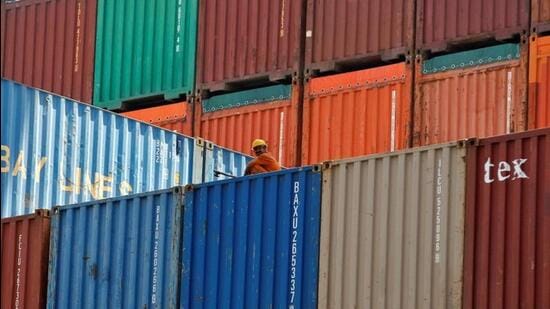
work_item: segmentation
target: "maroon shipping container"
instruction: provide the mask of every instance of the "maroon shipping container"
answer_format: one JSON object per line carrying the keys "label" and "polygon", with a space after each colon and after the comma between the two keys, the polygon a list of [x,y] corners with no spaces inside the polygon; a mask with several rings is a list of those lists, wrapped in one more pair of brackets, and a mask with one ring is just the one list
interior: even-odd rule
{"label": "maroon shipping container", "polygon": [[539,33],[546,32],[550,31],[550,0],[531,0],[531,23],[532,29],[530,30],[534,33]]}
{"label": "maroon shipping container", "polygon": [[479,144],[468,153],[467,184],[467,198],[465,230],[464,289],[464,308],[550,308],[550,128],[478,140]]}
{"label": "maroon shipping container", "polygon": [[416,48],[420,50],[430,50],[434,52],[438,52],[453,49],[453,46],[491,40],[502,40],[511,38],[519,34],[527,34],[529,27],[529,17],[530,7],[529,0],[417,0],[416,38]]}
{"label": "maroon shipping container", "polygon": [[1,248],[2,264],[1,268],[2,296],[1,309],[24,308],[44,308],[46,304],[50,226],[50,219],[48,210],[37,210],[35,214],[1,219],[1,226],[2,241]]}
{"label": "maroon shipping container", "polygon": [[315,71],[344,71],[362,64],[381,61],[393,60],[411,55],[414,42],[414,0],[374,0],[352,1],[328,0],[309,0],[307,6],[306,40],[305,63],[306,70]]}
{"label": "maroon shipping container", "polygon": [[95,38],[96,18],[96,1],[92,0],[20,0],[22,1],[1,2],[1,73],[2,77],[45,90],[83,102],[91,103],[92,95]]}
{"label": "maroon shipping container", "polygon": [[303,28],[302,22],[303,0],[263,0],[259,1],[237,0],[201,0],[199,7],[199,25],[197,67],[197,89],[213,91],[233,89],[238,89],[240,82],[256,82],[258,85],[287,78],[291,76],[295,77],[300,69],[300,50]]}

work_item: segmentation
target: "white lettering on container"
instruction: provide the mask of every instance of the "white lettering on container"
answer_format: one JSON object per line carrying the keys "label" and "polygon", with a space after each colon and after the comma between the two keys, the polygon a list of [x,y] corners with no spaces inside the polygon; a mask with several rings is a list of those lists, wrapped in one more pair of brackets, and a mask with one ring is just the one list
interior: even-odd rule
{"label": "white lettering on container", "polygon": [[20,297],[21,277],[22,253],[22,234],[18,235],[17,253],[18,251],[17,258],[17,266],[16,279],[15,308],[20,308]]}
{"label": "white lettering on container", "polygon": [[157,295],[158,291],[157,289],[158,277],[159,267],[158,262],[159,256],[160,222],[160,205],[157,205],[156,208],[155,224],[154,239],[153,262],[153,274],[152,281],[153,283],[151,300],[152,304],[156,304],[157,300]]}
{"label": "white lettering on container", "polygon": [[295,180],[294,184],[293,195],[292,212],[291,245],[291,257],[290,280],[290,301],[289,308],[294,308],[294,305],[296,293],[297,264],[298,244],[298,234],[299,212],[299,203],[300,182]]}
{"label": "white lettering on container", "polygon": [[442,161],[441,158],[438,162],[438,165],[436,181],[436,203],[435,236],[435,241],[434,260],[436,264],[440,263],[441,259],[440,250],[441,252],[441,215],[443,203],[442,194],[443,179],[442,172]]}
{"label": "white lettering on container", "polygon": [[[527,179],[529,178],[525,172],[522,168],[522,165],[526,163],[528,159],[520,158],[511,161],[511,164],[505,161],[498,162],[498,166],[496,176],[496,180],[501,181],[501,182],[511,178],[511,180],[522,179]],[[494,182],[495,180],[494,176],[491,174],[492,168],[496,165],[491,162],[490,156],[486,161],[484,165],[484,182],[488,184]]]}

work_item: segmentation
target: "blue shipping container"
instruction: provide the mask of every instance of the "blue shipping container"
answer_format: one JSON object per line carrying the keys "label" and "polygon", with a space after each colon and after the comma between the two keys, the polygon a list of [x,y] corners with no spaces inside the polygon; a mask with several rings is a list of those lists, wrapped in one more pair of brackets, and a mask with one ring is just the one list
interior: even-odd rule
{"label": "blue shipping container", "polygon": [[181,300],[181,308],[316,308],[317,300],[318,264],[320,236],[321,171],[317,166],[257,175],[187,187],[184,195]]}
{"label": "blue shipping container", "polygon": [[[62,205],[168,188],[191,183],[195,156],[194,139],[127,118],[92,106],[2,79],[1,90],[1,152],[2,218],[32,213],[37,208],[50,208],[55,205]],[[195,164],[202,167],[202,161]]]}
{"label": "blue shipping container", "polygon": [[172,189],[54,208],[51,220],[50,257],[47,303],[47,308],[176,308],[178,303],[178,285],[181,239],[183,188],[177,187]]}
{"label": "blue shipping container", "polygon": [[205,164],[204,170],[205,172],[205,177],[203,182],[208,182],[233,178],[243,176],[247,165],[250,160],[252,160],[252,157],[242,153],[218,146],[206,140],[205,158],[204,160]]}

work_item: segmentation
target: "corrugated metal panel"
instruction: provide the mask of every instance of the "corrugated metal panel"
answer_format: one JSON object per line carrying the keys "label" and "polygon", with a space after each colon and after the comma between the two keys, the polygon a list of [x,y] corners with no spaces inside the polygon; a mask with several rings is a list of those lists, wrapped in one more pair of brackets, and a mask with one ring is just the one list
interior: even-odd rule
{"label": "corrugated metal panel", "polygon": [[550,308],[550,128],[540,130],[480,140],[479,147],[468,155],[467,203],[466,218],[464,284],[464,308]]}
{"label": "corrugated metal panel", "polygon": [[2,298],[1,309],[22,308],[44,308],[46,304],[46,298],[48,263],[49,249],[50,223],[49,212],[40,210],[35,214],[10,218],[1,220],[2,250],[1,278],[2,286]]}
{"label": "corrugated metal panel", "polygon": [[165,129],[189,136],[192,136],[192,107],[185,101],[183,102],[142,109],[123,113],[122,114],[127,117],[159,126]]}
{"label": "corrugated metal panel", "polygon": [[304,103],[301,164],[317,163],[327,160],[391,151],[407,147],[409,136],[411,91],[412,85],[412,68],[404,63],[401,63],[372,69],[311,79],[306,85]]}
{"label": "corrugated metal panel", "polygon": [[[211,99],[197,102],[195,113],[195,135],[210,140],[219,145],[245,153],[251,153],[251,144],[254,139],[259,138],[265,139],[269,146],[269,151],[285,166],[297,166],[298,119],[299,99],[299,85],[283,86],[288,88],[288,96],[268,98],[263,95],[260,100],[239,94],[248,92],[246,91],[228,95],[221,95],[213,98],[216,102]],[[272,87],[253,89],[264,95]]]}
{"label": "corrugated metal panel", "polygon": [[529,27],[530,0],[503,0],[499,1],[489,0],[417,0],[416,36],[416,48],[436,52],[449,49],[455,45],[471,43],[494,39],[500,40],[507,39],[520,34],[527,34]]}
{"label": "corrugated metal panel", "polygon": [[317,168],[308,167],[223,181],[189,188],[185,194],[182,261],[183,269],[181,288],[181,308],[316,308],[317,300],[321,174]]}
{"label": "corrugated metal panel", "polygon": [[532,129],[546,127],[550,126],[550,36],[542,37],[533,36],[530,43],[529,78],[529,104],[528,127]]}
{"label": "corrugated metal panel", "polygon": [[532,32],[535,33],[547,32],[550,31],[550,0],[531,0],[531,20]]}
{"label": "corrugated metal panel", "polygon": [[183,200],[183,188],[176,188],[119,198],[55,208],[52,219],[50,263],[48,289],[48,308],[109,308],[176,308],[179,290],[178,283],[181,243]]}
{"label": "corrugated metal panel", "polygon": [[20,1],[1,1],[1,34],[1,73],[2,77],[66,96],[87,103],[91,104],[94,62],[94,51],[96,24],[96,0],[79,0],[75,1],[57,0],[24,0]]}
{"label": "corrugated metal panel", "polygon": [[323,176],[319,297],[319,308],[460,308],[462,299],[462,277],[465,198],[466,148],[461,143],[413,149],[395,153],[327,163]]}
{"label": "corrugated metal panel", "polygon": [[195,139],[183,136],[142,123],[87,105],[2,79],[1,117],[2,167],[1,173],[2,191],[2,218],[10,216],[32,213],[36,208],[49,208],[55,205],[61,205],[160,189],[191,183]]}
{"label": "corrugated metal panel", "polygon": [[111,109],[121,108],[123,102],[159,96],[163,99],[173,99],[192,92],[194,87],[197,10],[198,0],[163,0],[145,1],[121,0],[117,1],[99,0],[98,5],[97,34],[94,83],[94,105]]}
{"label": "corrugated metal panel", "polygon": [[307,14],[305,64],[307,69],[314,70],[334,70],[339,65],[353,64],[359,62],[363,62],[395,59],[400,56],[410,56],[414,42],[413,36],[414,24],[414,0],[396,0],[388,1],[380,0],[346,1],[331,0],[321,1],[314,1],[308,1]]}
{"label": "corrugated metal panel", "polygon": [[204,175],[203,182],[207,182],[224,179],[243,176],[248,163],[252,158],[250,156],[224,148],[205,140],[204,170]]}
{"label": "corrugated metal panel", "polygon": [[293,1],[285,0],[263,0],[259,1],[237,0],[202,0],[200,4],[199,31],[197,73],[197,87],[201,89],[218,90],[224,89],[230,82],[261,78],[268,79],[276,79],[288,76],[299,70],[301,30],[302,0]]}
{"label": "corrugated metal panel", "polygon": [[[527,98],[527,47],[522,44],[518,56],[514,53],[503,57],[497,53],[486,57],[475,58],[461,57],[461,53],[443,56],[448,59],[470,59],[465,62],[444,61],[449,66],[455,66],[450,70],[445,70],[442,65],[424,65],[435,60],[423,61],[421,57],[417,57],[414,127],[413,142],[415,146],[434,144],[472,137],[484,137],[524,130],[526,126],[527,110],[526,104]],[[492,62],[487,59],[497,58],[513,60]],[[471,62],[479,64],[469,68]],[[429,73],[428,68],[432,69]]]}

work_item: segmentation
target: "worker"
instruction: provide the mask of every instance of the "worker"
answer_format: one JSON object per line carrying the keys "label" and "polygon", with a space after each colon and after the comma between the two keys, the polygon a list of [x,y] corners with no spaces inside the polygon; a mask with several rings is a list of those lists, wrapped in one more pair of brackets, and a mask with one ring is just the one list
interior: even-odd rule
{"label": "worker", "polygon": [[281,168],[280,164],[275,160],[267,150],[267,144],[264,140],[260,139],[255,139],[252,144],[252,149],[257,157],[247,164],[244,175],[249,175],[280,170]]}

